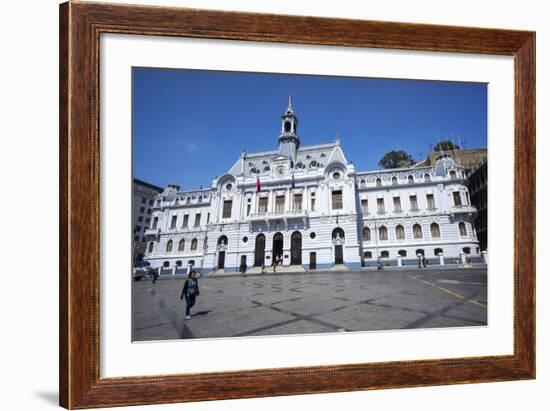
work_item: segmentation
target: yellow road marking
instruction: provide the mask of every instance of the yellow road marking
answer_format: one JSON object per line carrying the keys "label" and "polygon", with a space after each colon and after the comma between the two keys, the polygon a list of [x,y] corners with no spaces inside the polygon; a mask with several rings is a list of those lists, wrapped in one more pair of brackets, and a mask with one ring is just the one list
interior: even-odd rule
{"label": "yellow road marking", "polygon": [[[439,290],[452,295],[460,299],[465,299],[466,297],[460,294],[454,292],[446,288],[442,287],[439,286],[435,284],[419,278],[415,276],[411,275],[408,276],[412,278],[425,284],[433,287],[439,289]],[[488,307],[484,304],[472,299],[469,299],[468,302],[479,306],[484,308]]]}

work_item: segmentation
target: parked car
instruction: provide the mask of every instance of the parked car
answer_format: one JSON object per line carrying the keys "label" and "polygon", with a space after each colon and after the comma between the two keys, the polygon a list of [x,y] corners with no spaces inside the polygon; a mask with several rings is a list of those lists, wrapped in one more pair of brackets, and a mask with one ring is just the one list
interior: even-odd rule
{"label": "parked car", "polygon": [[138,281],[145,277],[146,278],[152,276],[157,273],[157,269],[152,268],[149,262],[145,261],[138,261],[135,266],[133,270],[133,280]]}

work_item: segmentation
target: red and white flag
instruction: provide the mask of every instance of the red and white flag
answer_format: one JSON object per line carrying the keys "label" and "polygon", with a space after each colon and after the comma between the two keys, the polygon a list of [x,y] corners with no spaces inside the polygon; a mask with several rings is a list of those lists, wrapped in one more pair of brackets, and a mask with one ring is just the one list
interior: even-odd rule
{"label": "red and white flag", "polygon": [[261,185],[259,177],[257,177],[256,186],[257,184],[257,192],[260,192],[261,190]]}

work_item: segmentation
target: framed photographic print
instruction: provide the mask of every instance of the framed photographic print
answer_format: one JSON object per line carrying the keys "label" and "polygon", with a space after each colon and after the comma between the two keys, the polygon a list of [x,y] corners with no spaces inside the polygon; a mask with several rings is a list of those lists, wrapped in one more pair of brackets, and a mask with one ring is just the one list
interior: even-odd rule
{"label": "framed photographic print", "polygon": [[535,378],[535,36],[533,32],[139,6],[69,2],[60,6],[60,404],[68,409],[527,379]]}

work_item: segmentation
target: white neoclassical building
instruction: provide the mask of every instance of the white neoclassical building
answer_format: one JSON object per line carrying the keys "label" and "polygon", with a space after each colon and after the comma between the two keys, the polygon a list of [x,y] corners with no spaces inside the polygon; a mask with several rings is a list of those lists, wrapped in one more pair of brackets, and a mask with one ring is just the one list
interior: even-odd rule
{"label": "white neoclassical building", "polygon": [[434,166],[358,172],[343,151],[339,138],[328,144],[301,146],[298,131],[298,120],[290,100],[288,107],[282,116],[278,147],[271,151],[252,153],[243,152],[231,169],[214,179],[210,188],[183,192],[177,185],[170,185],[155,199],[150,226],[145,232],[148,240],[145,259],[163,272],[182,272],[190,263],[204,275],[218,271],[236,271],[244,261],[249,268],[272,265],[274,258],[296,270],[325,269],[340,265],[353,269],[375,266],[379,257],[384,265],[417,265],[419,255],[424,255],[428,264],[457,263],[461,261],[482,262],[479,246],[472,223],[476,210],[470,203],[463,167],[448,157],[442,156]]}

